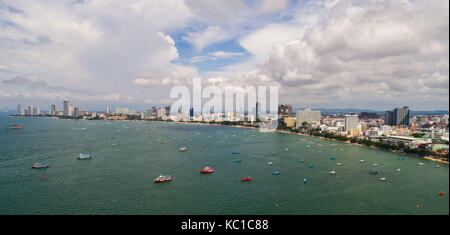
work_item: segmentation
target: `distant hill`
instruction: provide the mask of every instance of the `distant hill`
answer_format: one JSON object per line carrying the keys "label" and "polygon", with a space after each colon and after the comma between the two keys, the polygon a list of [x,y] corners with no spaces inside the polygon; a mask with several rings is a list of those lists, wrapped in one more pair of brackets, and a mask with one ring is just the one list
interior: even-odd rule
{"label": "distant hill", "polygon": [[[370,113],[383,114],[387,111],[385,110],[381,111],[377,110],[365,109],[331,109],[319,108],[317,109],[310,109],[313,110],[320,110],[322,114],[323,113],[334,114],[343,114],[354,113],[358,114],[363,112]],[[411,110],[411,114],[414,115],[440,115],[449,114],[449,111],[442,110],[424,111],[419,111]],[[304,108],[298,108],[293,110],[299,110],[304,110]]]}

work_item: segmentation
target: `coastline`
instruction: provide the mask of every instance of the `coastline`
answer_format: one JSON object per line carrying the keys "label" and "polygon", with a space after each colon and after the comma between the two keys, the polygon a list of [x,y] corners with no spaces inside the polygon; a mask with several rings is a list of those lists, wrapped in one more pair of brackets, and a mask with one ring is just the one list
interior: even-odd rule
{"label": "coastline", "polygon": [[[275,133],[290,134],[305,136],[338,142],[343,143],[356,145],[361,147],[365,147],[381,151],[386,151],[406,156],[411,157],[415,157],[428,160],[430,161],[437,162],[444,164],[449,165],[449,162],[434,158],[433,156],[429,156],[419,157],[415,155],[402,152],[399,152],[394,150],[390,150],[379,148],[372,146],[367,146],[356,143],[353,143],[349,141],[343,141],[332,139],[328,139],[323,137],[310,135],[302,133],[297,133],[288,131],[280,130],[276,130]],[[139,119],[133,120],[118,120],[98,119],[94,120],[107,121],[130,121],[151,122],[155,121],[158,122],[162,122],[179,124],[198,125],[224,126],[233,127],[237,128],[258,129],[257,127],[238,125],[227,125],[219,123],[201,123],[197,122],[179,121],[170,121],[170,122],[162,120],[137,120]],[[46,118],[62,120],[75,120],[73,119],[61,119],[57,117],[42,116],[41,118]],[[10,117],[19,117],[12,115],[7,115]],[[84,120],[90,121],[89,119],[79,119]]]}

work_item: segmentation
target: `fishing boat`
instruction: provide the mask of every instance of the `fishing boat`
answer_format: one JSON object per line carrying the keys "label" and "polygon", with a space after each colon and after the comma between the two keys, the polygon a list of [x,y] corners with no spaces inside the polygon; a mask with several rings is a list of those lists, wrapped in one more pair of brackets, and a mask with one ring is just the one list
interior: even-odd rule
{"label": "fishing boat", "polygon": [[330,172],[328,173],[332,175],[336,174],[336,171],[332,171]]}
{"label": "fishing boat", "polygon": [[161,182],[165,182],[173,180],[171,179],[173,178],[169,175],[161,175],[159,176],[153,180],[156,183]]}
{"label": "fishing boat", "polygon": [[182,147],[178,150],[181,152],[183,152],[187,151],[187,147]]}
{"label": "fishing boat", "polygon": [[241,180],[242,182],[246,181],[250,181],[251,179],[251,177],[246,177],[248,178],[242,178]]}
{"label": "fishing boat", "polygon": [[368,172],[371,174],[375,174],[379,173],[375,170],[373,170]]}
{"label": "fishing boat", "polygon": [[43,168],[47,168],[50,166],[46,163],[36,163],[30,168],[38,169]]}
{"label": "fishing boat", "polygon": [[87,154],[79,154],[78,159],[82,160],[87,159],[91,159],[91,155]]}
{"label": "fishing boat", "polygon": [[279,175],[281,173],[278,171],[273,171],[272,174],[275,175]]}
{"label": "fishing boat", "polygon": [[200,173],[213,173],[214,172],[213,168],[207,167],[203,168],[201,171],[200,169]]}

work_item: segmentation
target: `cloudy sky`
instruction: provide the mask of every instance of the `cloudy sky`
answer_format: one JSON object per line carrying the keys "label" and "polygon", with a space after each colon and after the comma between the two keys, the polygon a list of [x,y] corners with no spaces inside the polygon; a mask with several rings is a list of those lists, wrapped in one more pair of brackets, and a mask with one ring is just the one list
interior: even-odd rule
{"label": "cloudy sky", "polygon": [[105,106],[126,106],[137,109],[170,103],[169,92],[174,85],[190,85],[194,77],[202,78],[203,86],[214,84],[218,86],[279,85],[279,102],[292,104],[296,107],[321,108],[364,108],[383,110],[408,105],[415,110],[449,109],[449,0],[312,0],[151,0],[0,0],[0,109],[14,109],[18,103],[40,105],[46,111],[50,104],[56,104],[58,109],[62,109],[62,99],[68,99],[82,108],[103,111]]}

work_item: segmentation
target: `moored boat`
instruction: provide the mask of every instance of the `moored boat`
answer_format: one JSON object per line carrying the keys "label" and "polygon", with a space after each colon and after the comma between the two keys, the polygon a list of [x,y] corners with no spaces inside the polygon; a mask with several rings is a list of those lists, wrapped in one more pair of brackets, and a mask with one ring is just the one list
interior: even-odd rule
{"label": "moored boat", "polygon": [[375,174],[379,173],[375,170],[373,170],[368,172],[371,174]]}
{"label": "moored boat", "polygon": [[156,183],[161,182],[165,182],[173,180],[171,179],[173,178],[169,175],[161,175],[159,176],[153,180]]}
{"label": "moored boat", "polygon": [[281,173],[278,171],[273,171],[272,174],[275,175],[279,175]]}
{"label": "moored boat", "polygon": [[181,152],[183,152],[187,151],[187,147],[182,147],[178,150]]}
{"label": "moored boat", "polygon": [[336,171],[332,171],[328,173],[331,174],[333,175],[336,174]]}
{"label": "moored boat", "polygon": [[37,169],[42,168],[47,168],[50,166],[46,163],[35,163],[31,168]]}
{"label": "moored boat", "polygon": [[246,181],[250,181],[251,179],[251,177],[246,177],[248,178],[242,178],[241,180],[242,182]]}
{"label": "moored boat", "polygon": [[213,173],[214,172],[213,168],[207,167],[203,168],[201,171],[200,169],[200,173]]}
{"label": "moored boat", "polygon": [[87,159],[91,159],[91,155],[87,154],[79,154],[78,159],[82,160]]}

